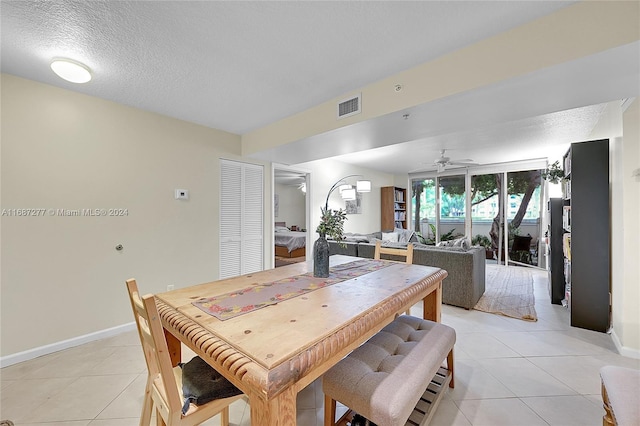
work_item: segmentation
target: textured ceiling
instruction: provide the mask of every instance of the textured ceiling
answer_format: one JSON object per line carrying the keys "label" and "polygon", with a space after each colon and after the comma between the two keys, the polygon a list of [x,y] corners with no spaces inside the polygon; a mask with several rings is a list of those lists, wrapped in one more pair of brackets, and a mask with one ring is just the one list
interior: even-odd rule
{"label": "textured ceiling", "polygon": [[[245,133],[456,49],[562,8],[568,2],[436,2],[282,2],[260,1],[239,2],[225,1],[1,1],[2,51],[1,71],[238,134]],[[61,81],[48,69],[51,59],[55,56],[70,57],[87,64],[93,71],[94,81],[81,86]]]}
{"label": "textured ceiling", "polygon": [[[261,1],[4,1],[0,2],[1,48],[1,68],[3,72],[238,134],[243,134],[442,55],[566,7],[574,1],[401,1],[283,2]],[[392,173],[407,172],[406,153],[402,153],[402,143],[422,144],[419,149],[435,158],[440,148],[459,149],[461,139],[453,136],[458,133],[468,139],[476,137],[470,129],[458,129],[455,133],[444,128],[439,136],[404,133],[395,150],[371,142],[369,154],[341,160],[367,164]],[[488,122],[477,124],[476,134],[498,141],[518,136],[520,127],[530,128],[523,133],[528,140],[545,137],[550,122],[566,124],[552,115],[548,120],[525,121],[520,117],[510,117],[515,124]],[[77,85],[62,81],[49,70],[49,63],[53,57],[69,57],[85,63],[93,72],[94,78],[89,84]],[[583,125],[572,134],[557,128],[553,132],[570,138],[592,127],[598,116],[597,108],[579,112],[575,122],[567,114],[563,118]],[[364,124],[384,135],[400,129],[383,121]],[[334,145],[327,144],[321,158],[353,153],[354,149],[334,149]],[[289,165],[314,158],[302,156],[285,160]],[[387,149],[384,161],[374,161],[379,149]],[[503,146],[514,145],[513,139],[505,140]],[[281,153],[265,153],[277,159]]]}

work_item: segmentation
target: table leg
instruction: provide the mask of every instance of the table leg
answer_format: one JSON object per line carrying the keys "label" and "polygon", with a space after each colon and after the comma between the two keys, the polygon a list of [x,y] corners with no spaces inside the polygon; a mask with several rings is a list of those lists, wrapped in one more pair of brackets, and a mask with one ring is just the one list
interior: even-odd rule
{"label": "table leg", "polygon": [[439,282],[434,290],[423,299],[423,318],[429,320],[437,322],[441,322],[441,315],[442,293],[442,282]]}
{"label": "table leg", "polygon": [[170,357],[172,362],[172,366],[175,367],[181,362],[181,341],[165,329],[164,332]]}
{"label": "table leg", "polygon": [[249,395],[249,401],[251,413],[251,426],[296,426],[296,394],[293,385],[285,390],[272,400],[268,401],[264,400],[261,396],[254,394]]}

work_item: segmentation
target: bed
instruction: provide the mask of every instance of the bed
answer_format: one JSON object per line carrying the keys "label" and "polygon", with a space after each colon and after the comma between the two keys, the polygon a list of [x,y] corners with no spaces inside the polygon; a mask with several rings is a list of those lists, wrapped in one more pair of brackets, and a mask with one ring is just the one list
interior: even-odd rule
{"label": "bed", "polygon": [[284,222],[276,222],[274,226],[275,256],[291,258],[305,256],[306,252],[306,232],[290,231]]}

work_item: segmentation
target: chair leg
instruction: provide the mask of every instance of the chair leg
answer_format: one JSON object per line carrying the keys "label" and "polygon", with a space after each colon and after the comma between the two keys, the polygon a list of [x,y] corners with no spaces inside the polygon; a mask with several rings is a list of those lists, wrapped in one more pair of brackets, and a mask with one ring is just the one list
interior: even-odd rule
{"label": "chair leg", "polygon": [[336,401],[329,396],[325,394],[324,407],[324,426],[335,426],[336,405]]}
{"label": "chair leg", "polygon": [[452,347],[447,357],[447,363],[448,371],[449,369],[451,375],[451,379],[449,383],[449,388],[454,388],[454,351]]}
{"label": "chair leg", "polygon": [[140,426],[151,426],[151,419],[153,408],[153,402],[151,396],[152,383],[151,382],[151,377],[148,377],[147,383],[144,396],[142,411],[140,421]]}
{"label": "chair leg", "polygon": [[607,393],[603,382],[601,386],[602,391],[603,407],[605,411],[605,415],[603,417],[603,426],[615,426],[615,422],[613,418]]}
{"label": "chair leg", "polygon": [[220,425],[223,426],[229,426],[229,420],[230,422],[229,415],[229,406],[225,407],[220,413],[221,418],[220,419]]}

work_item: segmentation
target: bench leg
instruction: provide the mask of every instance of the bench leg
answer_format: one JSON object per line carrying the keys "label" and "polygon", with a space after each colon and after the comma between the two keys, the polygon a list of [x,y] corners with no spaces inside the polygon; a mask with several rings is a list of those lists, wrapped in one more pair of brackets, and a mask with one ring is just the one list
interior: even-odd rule
{"label": "bench leg", "polygon": [[336,405],[336,401],[329,396],[325,394],[324,409],[324,426],[335,426]]}
{"label": "bench leg", "polygon": [[451,379],[449,385],[450,388],[454,388],[454,351],[452,347],[447,357],[447,363],[448,371],[449,369],[451,375]]}
{"label": "bench leg", "polygon": [[602,383],[601,387],[602,391],[603,407],[605,411],[605,415],[603,417],[603,426],[615,426],[615,422],[613,418],[611,409],[610,404],[604,383]]}

